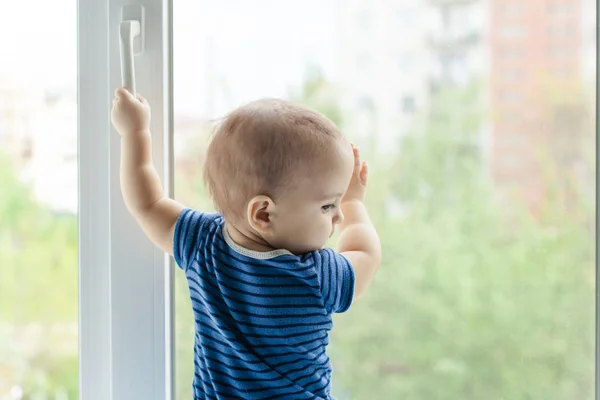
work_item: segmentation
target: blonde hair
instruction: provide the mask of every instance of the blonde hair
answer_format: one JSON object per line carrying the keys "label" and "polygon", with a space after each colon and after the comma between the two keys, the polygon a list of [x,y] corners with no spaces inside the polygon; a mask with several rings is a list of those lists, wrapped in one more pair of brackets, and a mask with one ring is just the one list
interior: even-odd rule
{"label": "blonde hair", "polygon": [[330,151],[332,144],[343,137],[334,123],[316,111],[280,99],[261,99],[238,108],[226,116],[215,129],[207,151],[204,168],[204,179],[216,207],[227,219],[244,218],[248,202],[255,196],[264,195],[276,199],[286,187],[292,183],[294,172],[324,156]]}

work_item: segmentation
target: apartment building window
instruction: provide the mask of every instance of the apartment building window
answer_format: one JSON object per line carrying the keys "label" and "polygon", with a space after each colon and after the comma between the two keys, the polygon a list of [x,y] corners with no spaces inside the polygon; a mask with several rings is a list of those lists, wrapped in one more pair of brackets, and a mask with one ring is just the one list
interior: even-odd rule
{"label": "apartment building window", "polygon": [[401,98],[401,107],[402,111],[406,114],[410,114],[414,113],[416,107],[415,100],[414,96],[407,95]]}
{"label": "apartment building window", "polygon": [[414,8],[404,8],[396,12],[396,18],[398,26],[402,28],[402,30],[407,30],[407,29],[415,27],[419,22],[418,18],[418,14]]}
{"label": "apartment building window", "polygon": [[552,2],[547,5],[547,12],[550,14],[567,14],[573,11],[572,5],[564,2]]}
{"label": "apartment building window", "polygon": [[499,35],[504,38],[510,39],[521,38],[525,36],[526,34],[526,29],[524,26],[512,25],[505,25],[499,29]]}
{"label": "apartment building window", "polygon": [[569,69],[565,68],[555,67],[557,68],[552,68],[552,75],[556,78],[560,80],[567,79],[571,75],[571,71]]}
{"label": "apartment building window", "polygon": [[549,56],[554,59],[566,59],[573,56],[573,52],[571,48],[564,46],[552,46],[549,50]]}
{"label": "apartment building window", "polygon": [[547,27],[547,32],[549,36],[554,37],[565,37],[570,36],[573,32],[573,28],[570,24],[560,23],[562,24],[557,23],[551,25]]}
{"label": "apartment building window", "polygon": [[356,58],[356,66],[357,70],[363,72],[367,72],[370,68],[372,64],[372,56],[365,52],[361,52],[363,53],[358,54]]}
{"label": "apartment building window", "polygon": [[365,31],[370,30],[373,28],[373,15],[371,10],[361,9],[357,14],[356,18],[357,24],[360,29]]}
{"label": "apartment building window", "polygon": [[521,48],[513,47],[508,47],[500,51],[500,54],[503,59],[508,60],[517,60],[522,58],[523,56],[523,51]]}
{"label": "apartment building window", "polygon": [[358,111],[366,113],[374,113],[375,110],[375,106],[372,98],[368,96],[362,96],[357,100],[357,105]]}
{"label": "apartment building window", "polygon": [[503,167],[506,168],[511,169],[515,168],[519,166],[521,162],[521,160],[518,156],[518,155],[512,153],[506,152],[507,153],[502,153],[498,155],[498,164]]}
{"label": "apartment building window", "polygon": [[400,72],[405,73],[409,73],[414,70],[414,65],[416,61],[415,58],[416,57],[414,53],[408,52],[404,52],[400,55],[399,60],[399,68]]}
{"label": "apartment building window", "polygon": [[524,76],[524,72],[522,69],[516,68],[505,68],[500,71],[500,75],[503,81],[508,81],[506,82],[522,79]]}
{"label": "apartment building window", "polygon": [[470,68],[466,54],[461,52],[456,52],[448,54],[442,54],[439,58],[439,64],[443,80],[452,84],[463,84],[468,81],[470,74]]}
{"label": "apartment building window", "polygon": [[[522,113],[516,113],[512,111],[511,112],[507,112],[502,114],[500,120],[503,124],[512,126],[521,125],[525,122],[525,118]],[[499,135],[503,135],[503,133],[499,133]]]}
{"label": "apartment building window", "polygon": [[521,132],[508,132],[497,132],[496,137],[496,142],[498,147],[507,148],[513,148],[511,149],[522,147],[525,143],[525,138]]}
{"label": "apartment building window", "polygon": [[505,3],[501,5],[502,14],[505,16],[512,17],[518,16],[522,14],[524,9],[524,5],[515,1],[510,3]]}
{"label": "apartment building window", "polygon": [[513,90],[501,90],[498,94],[499,99],[503,102],[508,103],[519,103],[523,101],[523,95],[521,92]]}
{"label": "apartment building window", "polygon": [[440,15],[442,26],[445,30],[446,29],[450,26],[451,18],[451,11],[450,6],[442,6],[440,11]]}

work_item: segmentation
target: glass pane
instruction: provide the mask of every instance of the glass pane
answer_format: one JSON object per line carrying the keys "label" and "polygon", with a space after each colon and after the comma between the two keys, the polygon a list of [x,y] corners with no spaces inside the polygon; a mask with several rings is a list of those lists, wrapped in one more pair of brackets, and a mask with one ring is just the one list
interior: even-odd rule
{"label": "glass pane", "polygon": [[0,14],[0,35],[3,39],[0,66],[0,399],[76,399],[78,395],[78,323],[77,204],[77,123],[76,90],[77,83],[76,50],[76,2],[62,0],[49,2],[37,0],[33,2],[13,2],[3,4]]}
{"label": "glass pane", "polygon": [[[595,1],[530,2],[489,0],[374,1],[309,0],[301,2],[265,0],[175,1],[175,197],[193,209],[214,210],[202,182],[202,165],[213,121],[239,105],[263,97],[282,97],[315,108],[336,122],[371,164],[367,204],[382,241],[384,261],[372,287],[347,313],[335,316],[329,349],[334,368],[333,393],[338,399],[542,399],[549,400],[592,399],[594,387],[594,336],[595,70]],[[176,269],[177,399],[192,397],[194,321],[185,276]]]}

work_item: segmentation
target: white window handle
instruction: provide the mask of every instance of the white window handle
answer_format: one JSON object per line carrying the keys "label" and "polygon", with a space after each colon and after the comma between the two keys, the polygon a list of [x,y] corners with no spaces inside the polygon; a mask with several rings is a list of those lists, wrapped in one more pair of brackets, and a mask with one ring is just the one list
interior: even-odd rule
{"label": "white window handle", "polygon": [[136,90],[134,56],[142,53],[144,45],[144,10],[142,6],[137,5],[129,5],[122,8],[122,21],[120,25],[120,47],[121,69],[122,86],[135,96],[137,95]]}

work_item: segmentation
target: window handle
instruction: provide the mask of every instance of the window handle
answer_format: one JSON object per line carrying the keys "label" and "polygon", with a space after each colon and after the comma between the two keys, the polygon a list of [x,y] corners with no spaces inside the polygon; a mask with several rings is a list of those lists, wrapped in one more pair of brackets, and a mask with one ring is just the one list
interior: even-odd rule
{"label": "window handle", "polygon": [[144,10],[142,6],[138,5],[129,5],[123,7],[119,33],[120,41],[121,74],[122,86],[135,96],[137,95],[136,90],[134,56],[142,54],[144,49]]}

